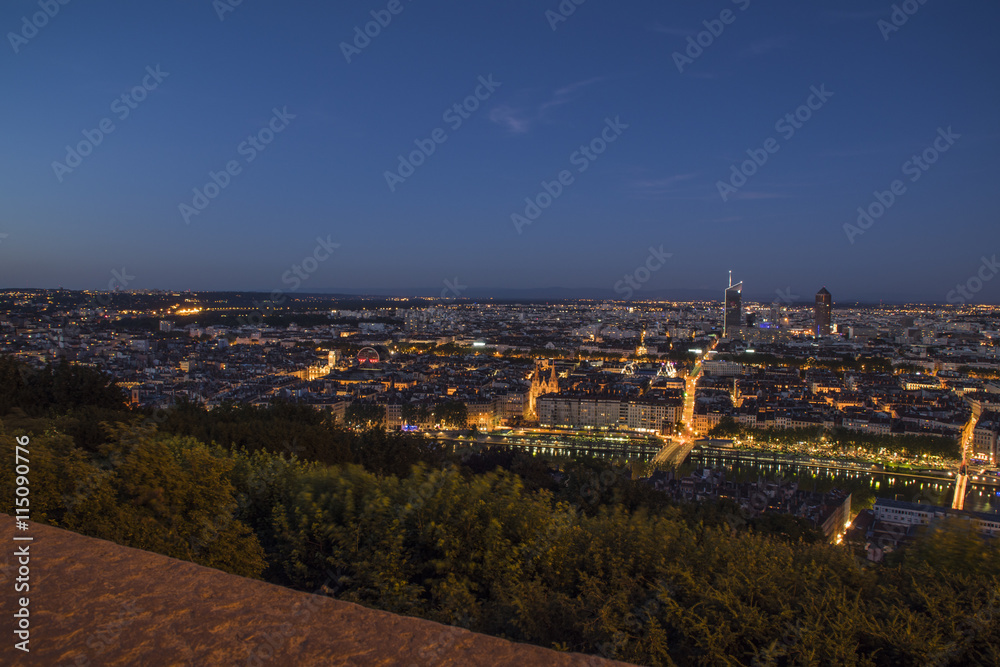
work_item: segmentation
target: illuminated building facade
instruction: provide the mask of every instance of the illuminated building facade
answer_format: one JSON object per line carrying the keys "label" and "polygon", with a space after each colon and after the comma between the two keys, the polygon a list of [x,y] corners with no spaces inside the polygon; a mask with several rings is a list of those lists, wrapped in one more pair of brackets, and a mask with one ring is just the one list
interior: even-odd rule
{"label": "illuminated building facade", "polygon": [[824,287],[816,294],[814,310],[815,330],[816,337],[825,337],[831,335],[832,303],[832,297],[829,291]]}
{"label": "illuminated building facade", "polygon": [[730,272],[730,282],[729,286],[725,291],[725,308],[723,338],[732,338],[738,336],[741,330],[742,316],[742,282],[737,284],[732,284],[732,273]]}

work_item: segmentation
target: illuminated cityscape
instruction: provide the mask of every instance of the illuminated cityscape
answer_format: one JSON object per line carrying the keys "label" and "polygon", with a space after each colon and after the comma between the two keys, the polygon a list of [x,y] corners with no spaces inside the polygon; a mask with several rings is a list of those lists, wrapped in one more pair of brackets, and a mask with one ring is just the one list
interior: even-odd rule
{"label": "illuminated cityscape", "polygon": [[[255,324],[254,295],[153,292],[84,293],[31,291],[5,292],[6,311],[0,323],[4,353],[37,367],[64,361],[100,368],[112,375],[135,407],[168,408],[180,399],[211,408],[233,401],[258,405],[287,400],[330,411],[342,421],[351,404],[373,404],[384,414],[378,421],[390,432],[409,426],[433,432],[445,426],[431,416],[433,407],[443,401],[462,402],[468,411],[468,426],[489,432],[517,427],[611,432],[668,439],[686,433],[705,435],[728,418],[755,430],[814,428],[883,435],[959,438],[974,425],[970,458],[990,467],[997,462],[995,411],[998,322],[991,307],[909,306],[841,306],[831,326],[829,291],[820,290],[815,307],[790,303],[776,323],[769,304],[741,301],[739,284],[727,289],[727,302],[611,302],[581,301],[521,303],[352,298],[350,309],[338,307],[343,297],[301,296],[268,316],[275,322]],[[685,422],[684,401],[690,381],[695,381],[695,413]],[[956,467],[956,460],[944,458],[919,462],[942,470]],[[743,310],[760,325],[743,326]],[[421,419],[406,418],[420,407]],[[835,326],[837,334],[816,335]]]}
{"label": "illuminated cityscape", "polygon": [[690,3],[505,0],[501,2],[83,2],[30,0],[3,3],[5,127],[0,153],[0,443],[0,585],[6,617],[0,665],[89,666],[601,667],[1000,666],[1000,270],[996,253],[1000,132],[1000,4],[857,0]]}

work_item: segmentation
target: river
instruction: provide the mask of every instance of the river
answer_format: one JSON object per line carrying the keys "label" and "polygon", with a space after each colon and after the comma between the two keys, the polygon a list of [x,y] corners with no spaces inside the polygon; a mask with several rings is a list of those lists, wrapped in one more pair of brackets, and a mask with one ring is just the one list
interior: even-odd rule
{"label": "river", "polygon": [[[837,487],[852,492],[852,511],[856,511],[872,507],[876,497],[880,497],[950,507],[954,496],[954,479],[926,473],[922,474],[852,470],[853,464],[845,464],[845,468],[830,467],[785,459],[771,460],[754,460],[749,452],[703,448],[694,450],[681,467],[680,472],[684,473],[703,468],[723,469],[739,482],[760,478],[796,480],[801,488],[823,492]],[[1000,512],[1000,486],[972,482],[970,478],[964,509],[981,512]],[[767,458],[776,458],[766,453]]]}
{"label": "river", "polygon": [[[753,452],[696,447],[680,467],[682,475],[704,468],[722,469],[738,481],[750,481],[759,478],[796,480],[800,488],[824,492],[837,487],[852,492],[852,512],[872,507],[877,497],[951,507],[954,493],[954,478],[926,473],[883,472],[867,470],[860,464],[831,462],[819,465],[800,461],[767,452],[759,452],[756,459]],[[513,446],[537,455],[552,457],[592,456],[609,459],[629,459],[650,462],[660,443],[603,437],[582,438],[536,435],[496,436],[476,441],[441,438],[459,452],[472,446]],[[977,483],[970,478],[966,497],[965,510],[1000,513],[1000,485]]]}

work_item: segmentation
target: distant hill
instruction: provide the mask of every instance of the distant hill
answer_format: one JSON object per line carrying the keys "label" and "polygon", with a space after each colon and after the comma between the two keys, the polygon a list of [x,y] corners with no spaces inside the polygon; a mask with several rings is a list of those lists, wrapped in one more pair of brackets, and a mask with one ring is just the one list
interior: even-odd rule
{"label": "distant hill", "polygon": [[[623,300],[623,295],[611,289],[550,287],[532,288],[470,288],[461,290],[459,298],[472,300],[493,299],[518,300],[533,301],[549,299],[556,300]],[[636,301],[653,299],[657,300],[676,301],[721,300],[723,290],[685,289],[681,288],[664,290],[638,290],[632,300]],[[441,298],[444,287],[428,288],[376,289],[361,291],[356,291],[355,295]],[[453,298],[455,294],[447,294],[448,298]]]}

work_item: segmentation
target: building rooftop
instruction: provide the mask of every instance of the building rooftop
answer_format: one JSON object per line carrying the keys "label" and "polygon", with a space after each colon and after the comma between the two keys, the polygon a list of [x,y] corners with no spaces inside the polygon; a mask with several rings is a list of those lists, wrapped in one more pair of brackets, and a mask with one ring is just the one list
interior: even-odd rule
{"label": "building rooftop", "polygon": [[875,501],[875,507],[884,507],[895,509],[927,512],[974,518],[986,521],[996,522],[1000,521],[1000,513],[983,512],[979,512],[967,510],[957,510],[949,507],[935,506],[927,504],[877,497]]}

